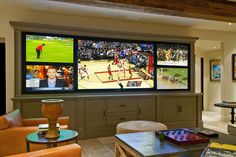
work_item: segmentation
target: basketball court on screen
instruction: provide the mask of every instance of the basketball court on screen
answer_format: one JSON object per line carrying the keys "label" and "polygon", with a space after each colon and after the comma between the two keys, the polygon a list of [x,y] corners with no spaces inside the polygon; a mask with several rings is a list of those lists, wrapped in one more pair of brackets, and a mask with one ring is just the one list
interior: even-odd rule
{"label": "basketball court on screen", "polygon": [[[82,70],[78,72],[79,77],[78,78],[78,88],[81,89],[114,89],[120,88],[119,83],[121,83],[122,84],[124,88],[148,88],[153,87],[153,80],[151,79],[147,79],[147,80],[142,77],[142,73],[144,75],[148,73],[143,69],[138,72],[134,70],[134,65],[127,62],[123,60],[121,60],[122,65],[124,66],[120,66],[113,64],[112,65],[112,61],[108,62],[107,60],[95,60],[91,61],[81,61],[80,65],[78,65],[78,67],[82,67],[86,66],[87,74],[83,74]],[[127,83],[130,81],[141,81],[141,83],[137,86],[131,87],[127,87]],[[110,65],[110,66],[112,77],[109,77],[110,75],[108,71],[108,66]],[[129,71],[129,65],[131,70],[132,76],[131,75]]]}

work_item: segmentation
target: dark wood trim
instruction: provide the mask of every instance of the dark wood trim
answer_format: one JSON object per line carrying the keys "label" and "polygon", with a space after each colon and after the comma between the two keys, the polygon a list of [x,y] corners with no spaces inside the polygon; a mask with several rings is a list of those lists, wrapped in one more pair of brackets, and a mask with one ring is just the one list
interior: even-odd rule
{"label": "dark wood trim", "polygon": [[198,0],[200,1],[194,0],[50,0],[53,1],[65,2],[69,3],[86,5],[117,9],[132,10],[142,12],[154,13],[175,16],[189,17],[193,18],[206,19],[221,21],[232,22],[236,22],[236,3],[231,1],[223,0]]}
{"label": "dark wood trim", "polygon": [[0,64],[1,62],[0,71],[0,75],[1,73],[0,80],[1,84],[2,82],[0,90],[2,94],[1,93],[2,97],[0,103],[0,115],[2,115],[6,113],[6,72],[5,67],[6,69],[6,65],[5,62],[6,64],[5,57],[6,53],[5,48],[5,43],[0,42]]}
{"label": "dark wood trim", "polygon": [[[204,58],[200,58],[201,64],[200,62],[201,66],[200,69],[201,67],[201,93],[204,93]],[[202,111],[204,108],[204,97],[202,97]]]}

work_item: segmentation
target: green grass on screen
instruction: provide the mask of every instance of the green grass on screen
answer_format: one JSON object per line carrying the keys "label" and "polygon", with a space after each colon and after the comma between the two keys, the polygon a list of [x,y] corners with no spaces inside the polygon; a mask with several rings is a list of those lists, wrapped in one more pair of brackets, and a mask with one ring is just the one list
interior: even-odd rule
{"label": "green grass on screen", "polygon": [[[26,42],[26,61],[29,62],[56,62],[69,63],[73,63],[73,39],[71,38],[54,38],[50,39],[27,39]],[[39,44],[43,44],[41,43],[45,43],[45,46],[44,46],[39,59],[37,57],[36,48]]]}

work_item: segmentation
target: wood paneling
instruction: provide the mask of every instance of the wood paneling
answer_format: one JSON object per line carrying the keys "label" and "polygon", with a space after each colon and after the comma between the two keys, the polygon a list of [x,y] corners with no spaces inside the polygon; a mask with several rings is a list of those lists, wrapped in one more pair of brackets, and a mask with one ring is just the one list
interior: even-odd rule
{"label": "wood paneling", "polygon": [[129,10],[133,10],[143,12],[157,13],[160,14],[178,16],[186,17],[190,17],[204,19],[208,19],[220,21],[236,22],[236,3],[231,1],[223,0],[167,0],[51,0],[54,1],[68,2],[70,3],[88,5],[103,7]]}

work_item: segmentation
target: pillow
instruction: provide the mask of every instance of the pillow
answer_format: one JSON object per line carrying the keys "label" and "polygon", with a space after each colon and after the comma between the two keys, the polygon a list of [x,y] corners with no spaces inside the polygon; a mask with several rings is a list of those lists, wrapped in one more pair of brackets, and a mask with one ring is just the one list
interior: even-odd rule
{"label": "pillow", "polygon": [[8,122],[4,116],[0,116],[0,130],[6,129],[10,127],[10,123]]}
{"label": "pillow", "polygon": [[10,127],[16,127],[23,126],[23,123],[20,111],[19,109],[16,110],[11,112],[6,114],[7,115],[4,115],[7,120],[9,121],[10,125]]}

